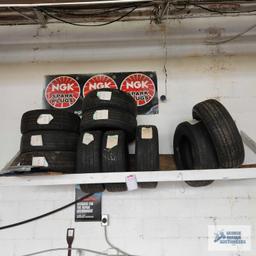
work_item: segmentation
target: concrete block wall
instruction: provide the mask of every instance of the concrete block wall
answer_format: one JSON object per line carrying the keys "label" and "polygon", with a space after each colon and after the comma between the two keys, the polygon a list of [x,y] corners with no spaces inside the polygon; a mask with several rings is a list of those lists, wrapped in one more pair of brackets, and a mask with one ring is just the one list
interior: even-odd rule
{"label": "concrete block wall", "polygon": [[[165,256],[174,254],[183,256],[190,255],[216,255],[216,252],[208,252],[208,225],[250,225],[252,229],[252,251],[238,253],[224,252],[217,255],[234,256],[240,255],[247,256],[255,256],[255,249],[256,239],[255,235],[256,211],[255,207],[256,197],[255,181],[250,181],[219,181],[206,188],[192,188],[181,182],[160,184],[157,190],[140,190],[132,192],[111,194],[106,192],[103,196],[103,212],[110,215],[109,237],[111,242],[126,251],[135,255],[160,255]],[[33,223],[7,230],[0,231],[0,246],[2,255],[19,256],[35,251],[66,246],[65,236],[67,228],[72,227],[76,229],[76,235],[74,247],[87,248],[107,252],[109,247],[104,240],[103,228],[99,222],[83,223],[74,223],[74,208],[72,207],[64,211]],[[1,211],[0,216],[2,225],[25,219],[53,209],[74,200],[74,186],[68,186],[58,187],[1,188]],[[47,255],[67,255],[66,253],[54,252]]]}
{"label": "concrete block wall", "polygon": [[[103,213],[110,214],[109,238],[112,242],[124,250],[136,255],[159,256],[177,255],[182,256],[215,256],[216,252],[209,252],[207,246],[208,225],[227,225],[232,224],[250,225],[252,229],[252,250],[248,252],[235,253],[227,252],[217,254],[221,256],[255,256],[256,191],[255,180],[246,181],[223,181],[215,182],[210,186],[202,188],[191,188],[183,182],[167,183],[161,183],[157,190],[140,190],[124,193],[103,193]],[[212,57],[193,57],[169,59],[167,64],[168,74],[168,101],[160,104],[160,114],[155,116],[138,116],[139,123],[149,123],[158,125],[160,136],[160,153],[172,153],[172,140],[175,128],[182,121],[191,119],[191,110],[194,104],[207,98],[216,98],[225,104],[233,115],[239,127],[256,140],[255,104],[256,96],[254,72],[256,65],[256,56]],[[48,74],[58,74],[150,70],[157,72],[159,87],[159,95],[164,94],[164,83],[163,64],[162,60],[137,60],[135,61],[123,61],[79,63],[31,63],[0,65],[0,72],[1,80],[0,87],[1,97],[0,106],[1,126],[0,135],[1,147],[0,162],[1,168],[15,154],[19,147],[20,134],[19,130],[20,118],[24,111],[42,107],[42,96],[44,84],[44,76]],[[65,236],[67,228],[72,227],[76,228],[76,238],[73,246],[88,248],[107,252],[108,247],[104,240],[103,229],[99,223],[74,223],[74,208],[72,207],[62,212],[39,221],[9,230],[0,230],[0,241],[1,255],[9,256],[20,256],[33,251],[66,246]],[[0,187],[0,226],[22,220],[48,211],[74,200],[74,186],[38,187]],[[256,156],[246,148],[246,163],[256,163]],[[64,251],[47,255],[68,255]]]}

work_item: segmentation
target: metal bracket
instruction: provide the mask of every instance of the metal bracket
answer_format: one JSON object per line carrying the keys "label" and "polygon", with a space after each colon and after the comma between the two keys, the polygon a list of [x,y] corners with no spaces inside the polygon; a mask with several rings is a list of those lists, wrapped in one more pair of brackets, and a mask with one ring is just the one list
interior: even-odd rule
{"label": "metal bracket", "polygon": [[256,142],[243,131],[239,132],[241,133],[241,136],[244,143],[245,144],[256,154]]}

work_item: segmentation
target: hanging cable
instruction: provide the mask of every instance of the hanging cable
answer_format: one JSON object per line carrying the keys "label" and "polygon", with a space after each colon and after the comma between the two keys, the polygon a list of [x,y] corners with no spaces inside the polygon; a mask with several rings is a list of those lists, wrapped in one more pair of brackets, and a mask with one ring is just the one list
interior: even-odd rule
{"label": "hanging cable", "polygon": [[230,38],[224,40],[216,41],[206,41],[206,44],[211,45],[217,45],[224,44],[239,38],[242,37],[242,36],[255,28],[256,28],[256,24],[255,24],[251,26],[244,31]]}
{"label": "hanging cable", "polygon": [[14,11],[26,19],[31,21],[35,24],[38,24],[38,21],[30,17],[22,12],[16,8],[12,7],[9,7],[10,10]]}
{"label": "hanging cable", "polygon": [[41,219],[56,213],[61,211],[84,200],[85,199],[86,199],[93,195],[93,193],[91,193],[76,200],[68,204],[54,210],[46,213],[29,219],[19,222],[4,226],[0,227],[0,231],[1,230],[7,229],[22,225],[35,221],[39,219]]}
{"label": "hanging cable", "polygon": [[115,251],[119,252],[125,256],[135,256],[137,255],[132,255],[122,250],[111,243],[108,237],[107,228],[107,226],[104,226],[104,231],[105,239],[107,243],[111,248],[117,250]]}
{"label": "hanging cable", "polygon": [[97,24],[86,24],[74,23],[58,17],[41,8],[38,8],[38,10],[39,10],[47,15],[47,16],[62,22],[68,24],[75,26],[88,27],[92,27],[105,26],[116,22],[121,20],[125,17],[126,17],[136,10],[139,7],[135,6],[132,9],[118,18],[114,20],[105,23]]}
{"label": "hanging cable", "polygon": [[248,13],[256,12],[256,10],[255,9],[251,10],[241,11],[242,10],[234,11],[225,11],[214,9],[209,8],[201,5],[191,3],[190,5],[194,6],[207,11],[209,12],[218,13],[223,15],[224,14],[233,14]]}
{"label": "hanging cable", "polygon": [[[128,5],[116,8],[109,8],[106,10],[101,12],[87,13],[74,13],[69,11],[71,10],[65,9],[56,9],[50,8],[52,9],[46,8],[42,8],[45,10],[49,12],[49,13],[53,12],[59,14],[64,14],[76,17],[81,17],[81,15],[85,15],[87,17],[93,17],[108,14],[110,14],[114,12],[123,10],[131,8],[135,6],[134,4],[130,4]],[[144,3],[146,4],[142,4],[136,5],[138,8],[149,7],[153,6],[153,4],[151,3]]]}
{"label": "hanging cable", "polygon": [[[92,253],[99,255],[110,256],[116,256],[115,254],[111,254],[113,255],[107,253],[101,252],[94,250],[82,248],[57,248],[53,249],[48,249],[35,252],[23,255],[21,256],[33,256],[50,252],[61,251],[82,251]],[[137,256],[128,253],[122,250],[111,243],[108,237],[107,228],[108,227],[104,226],[104,231],[105,239],[107,243],[111,248],[116,250],[117,251],[119,256]]]}
{"label": "hanging cable", "polygon": [[167,100],[168,88],[168,84],[167,86],[168,80],[168,73],[167,69],[168,55],[167,38],[167,29],[169,20],[170,6],[169,2],[167,2],[167,10],[165,26],[164,31],[163,47],[164,53],[164,57],[163,55],[164,61],[163,66],[164,80],[164,94],[160,96],[160,100],[163,102],[165,102]]}
{"label": "hanging cable", "polygon": [[[180,9],[181,11],[185,10],[188,6],[193,6],[212,13],[217,13],[221,15],[228,14],[243,14],[256,12],[256,9],[248,10],[236,10],[228,11],[217,9],[213,9],[199,4],[188,1],[184,3],[185,5],[184,7]],[[171,4],[176,8],[180,6],[179,5],[175,3]]]}
{"label": "hanging cable", "polygon": [[209,12],[220,13],[218,14],[223,14],[223,12],[218,10],[212,9],[210,9],[210,8],[195,4],[191,4],[191,5],[199,8],[205,10]]}
{"label": "hanging cable", "polygon": [[80,251],[92,253],[99,255],[110,256],[115,256],[117,255],[112,255],[110,254],[97,251],[89,249],[79,248],[55,248],[53,249],[48,249],[44,250],[31,253],[23,255],[21,256],[33,256],[46,253],[50,252],[63,251]]}

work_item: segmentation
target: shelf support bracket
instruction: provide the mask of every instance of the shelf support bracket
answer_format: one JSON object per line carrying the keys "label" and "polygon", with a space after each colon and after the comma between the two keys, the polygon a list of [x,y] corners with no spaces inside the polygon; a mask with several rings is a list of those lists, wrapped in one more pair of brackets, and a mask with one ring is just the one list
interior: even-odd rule
{"label": "shelf support bracket", "polygon": [[243,131],[239,132],[241,133],[241,136],[244,143],[245,144],[256,154],[256,142]]}

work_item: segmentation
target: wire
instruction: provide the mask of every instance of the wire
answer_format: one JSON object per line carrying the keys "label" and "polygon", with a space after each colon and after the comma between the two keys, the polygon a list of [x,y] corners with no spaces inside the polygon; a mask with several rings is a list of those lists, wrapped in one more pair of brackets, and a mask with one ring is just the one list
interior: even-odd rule
{"label": "wire", "polygon": [[[124,10],[129,8],[136,7],[133,5],[126,5],[128,6],[124,6],[117,8],[108,8],[106,11],[94,13],[73,13],[69,11],[71,10],[63,9],[47,9],[45,8],[43,9],[49,12],[53,11],[52,12],[60,14],[64,14],[77,17],[77,16],[81,17],[81,15],[85,15],[90,17],[91,16],[93,17],[106,14],[112,13],[117,11]],[[141,8],[142,7],[149,7],[153,5],[149,3],[147,3],[143,4],[137,5],[137,7]]]}
{"label": "wire", "polygon": [[[185,8],[181,8],[181,11],[186,9],[187,6],[194,6],[207,11],[210,12],[221,14],[221,15],[226,14],[232,14],[249,13],[256,12],[256,9],[250,10],[246,10],[242,11],[244,10],[232,11],[226,11],[222,10],[212,9],[211,8],[200,5],[201,4],[192,3],[188,1],[188,2],[185,3]],[[172,4],[177,8],[177,6],[180,6],[176,4]]]}
{"label": "wire", "polygon": [[[99,255],[108,256],[117,256],[114,254],[112,255],[112,254],[101,252],[94,250],[82,248],[55,248],[53,249],[48,249],[35,252],[23,255],[21,256],[33,256],[50,252],[59,251],[82,251],[92,253]],[[111,243],[108,237],[107,228],[107,226],[104,226],[104,231],[105,239],[107,243],[111,248],[116,250],[119,256],[137,256],[128,253],[122,250]],[[69,204],[68,203],[69,207],[71,204],[74,204],[83,200],[91,196],[93,194],[89,194],[85,196]],[[57,209],[59,210],[63,207],[59,208]],[[66,207],[68,206],[66,204],[66,206],[63,206]],[[54,211],[50,212],[52,214],[53,212]],[[14,225],[18,225],[16,224],[11,224]]]}
{"label": "wire", "polygon": [[[57,251],[82,251],[96,254],[100,255],[109,256],[115,256],[117,255],[113,255],[106,253],[97,251],[89,249],[81,248],[55,248],[53,249],[48,249],[35,252],[23,255],[21,256],[33,256],[45,253]],[[110,242],[108,236],[107,232],[107,228],[108,227],[104,226],[104,231],[105,239],[107,243],[111,248],[116,250],[120,256],[136,256],[127,253],[114,245]],[[88,194],[87,196],[89,196]],[[120,253],[122,254],[119,254]]]}
{"label": "wire", "polygon": [[75,23],[65,20],[54,15],[49,13],[49,12],[45,10],[40,8],[39,10],[43,12],[48,16],[52,18],[67,24],[73,25],[73,26],[90,27],[103,26],[111,24],[116,22],[119,21],[125,17],[129,15],[133,12],[139,7],[135,6],[129,11],[118,18],[114,20],[105,23],[97,24],[83,24]]}
{"label": "wire", "polygon": [[50,252],[59,251],[82,251],[86,252],[93,253],[100,255],[109,256],[115,256],[117,255],[112,255],[105,253],[89,249],[79,248],[56,248],[52,249],[48,249],[40,251],[38,251],[36,252],[23,255],[21,256],[32,256],[41,254]]}
{"label": "wire", "polygon": [[196,7],[200,8],[207,11],[221,14],[234,14],[245,13],[249,13],[256,12],[256,10],[239,11],[221,11],[214,9],[209,8],[201,5],[191,3],[190,5],[192,5]]}
{"label": "wire", "polygon": [[194,6],[207,11],[216,13],[223,14],[223,12],[218,10],[211,9],[200,5],[195,4],[191,4]]}
{"label": "wire", "polygon": [[167,38],[167,31],[169,18],[170,10],[169,2],[166,4],[168,5],[166,17],[166,21],[164,30],[163,47],[164,52],[163,59],[164,60],[163,67],[163,72],[165,77],[164,86],[164,95],[165,97],[164,102],[167,98],[168,90],[167,81],[168,83],[168,69],[167,71],[168,55]]}
{"label": "wire", "polygon": [[104,226],[104,231],[105,239],[107,243],[111,248],[116,250],[117,251],[121,253],[125,256],[135,256],[137,255],[132,255],[122,250],[111,243],[108,237],[107,228],[107,226]]}
{"label": "wire", "polygon": [[[217,45],[224,44],[239,38],[243,36],[245,34],[252,30],[256,27],[256,24],[255,24],[251,26],[244,31],[230,38],[224,40],[216,41],[206,41],[206,44],[211,45]],[[221,14],[234,13],[247,13],[256,12],[256,10],[250,10],[242,12],[240,11],[221,11],[208,8],[197,4],[189,3],[187,4],[189,4],[208,11],[211,12],[213,12]]]}
{"label": "wire", "polygon": [[104,231],[105,239],[108,245],[112,248],[118,251],[119,252],[124,253],[122,254],[127,255],[129,254],[123,251],[122,250],[111,243],[108,237],[107,230],[107,226],[104,226]]}
{"label": "wire", "polygon": [[44,214],[40,215],[36,217],[19,222],[4,226],[0,227],[0,230],[8,229],[14,227],[26,224],[36,220],[44,218],[50,215],[54,214],[67,208],[93,195],[93,193],[91,193],[76,200],[68,204],[54,210]]}
{"label": "wire", "polygon": [[26,19],[31,21],[36,24],[38,24],[38,20],[37,22],[36,20],[32,18],[27,15],[26,15],[17,9],[13,7],[9,7],[9,9],[16,12],[22,16],[22,17],[26,18]]}
{"label": "wire", "polygon": [[256,24],[255,24],[251,26],[244,31],[232,37],[225,40],[215,41],[206,41],[206,44],[211,45],[217,45],[224,44],[239,38],[243,36],[245,34],[252,30],[256,27]]}
{"label": "wire", "polygon": [[81,17],[81,15],[85,15],[87,17],[92,17],[108,14],[110,14],[117,11],[124,10],[135,6],[133,4],[132,6],[120,7],[121,8],[111,9],[107,10],[103,12],[93,13],[73,13],[69,11],[63,10],[56,10],[50,9],[52,10],[47,9],[43,9],[48,12],[53,12],[58,14],[62,14],[63,16],[63,14],[72,16],[77,17]]}

